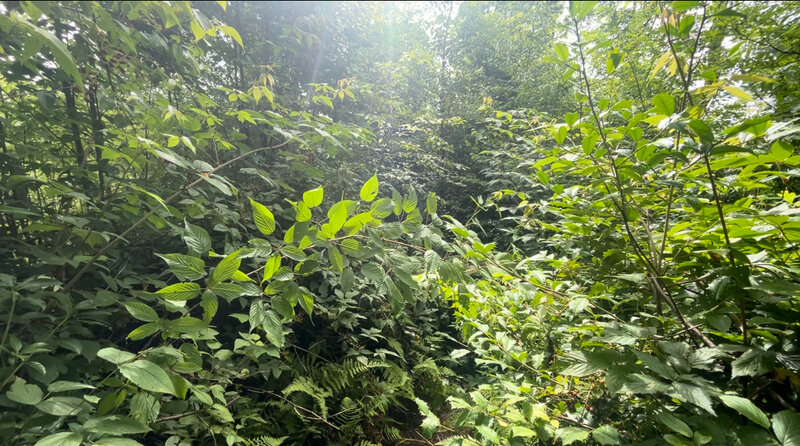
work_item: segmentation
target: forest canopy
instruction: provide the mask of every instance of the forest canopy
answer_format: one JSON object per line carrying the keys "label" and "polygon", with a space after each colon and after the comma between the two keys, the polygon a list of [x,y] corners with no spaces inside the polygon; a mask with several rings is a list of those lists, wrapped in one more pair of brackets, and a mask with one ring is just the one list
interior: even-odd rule
{"label": "forest canopy", "polygon": [[0,1],[0,437],[6,445],[65,446],[200,445],[545,445],[800,446],[800,3],[731,1],[565,2],[218,2],[4,1]]}

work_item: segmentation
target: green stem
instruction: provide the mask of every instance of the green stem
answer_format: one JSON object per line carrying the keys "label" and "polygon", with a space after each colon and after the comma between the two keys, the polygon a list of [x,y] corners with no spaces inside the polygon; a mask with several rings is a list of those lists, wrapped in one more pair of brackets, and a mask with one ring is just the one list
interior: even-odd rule
{"label": "green stem", "polygon": [[0,340],[0,350],[4,347],[12,324],[13,318],[14,313],[16,305],[17,295],[16,291],[12,289],[11,294],[12,301],[8,316],[8,320],[3,334],[2,340]]}

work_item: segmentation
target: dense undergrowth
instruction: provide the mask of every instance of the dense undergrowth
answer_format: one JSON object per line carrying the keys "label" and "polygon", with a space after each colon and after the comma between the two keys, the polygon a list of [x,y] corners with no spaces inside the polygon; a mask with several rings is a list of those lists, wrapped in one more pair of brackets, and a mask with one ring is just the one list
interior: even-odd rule
{"label": "dense undergrowth", "polygon": [[250,445],[500,444],[521,445],[800,445],[800,330],[800,218],[798,174],[800,8],[794,2],[502,3],[432,3],[424,5],[214,2],[4,2],[0,10],[0,437],[8,445]]}

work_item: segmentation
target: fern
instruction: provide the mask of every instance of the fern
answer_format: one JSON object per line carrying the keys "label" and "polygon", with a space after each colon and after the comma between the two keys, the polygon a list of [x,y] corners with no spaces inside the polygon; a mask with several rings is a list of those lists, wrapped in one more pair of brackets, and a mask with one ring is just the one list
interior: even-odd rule
{"label": "fern", "polygon": [[317,374],[320,382],[326,389],[332,393],[339,393],[352,386],[356,377],[361,374],[372,368],[387,367],[384,363],[373,361],[362,362],[358,360],[350,358],[345,360],[340,364],[327,364],[321,368]]}
{"label": "fern", "polygon": [[278,446],[282,444],[284,440],[289,437],[285,437],[276,438],[265,435],[259,437],[255,437],[250,439],[243,440],[243,444],[246,446]]}
{"label": "fern", "polygon": [[296,392],[300,392],[310,396],[316,401],[320,411],[320,416],[323,418],[327,418],[328,411],[325,398],[330,396],[331,393],[320,387],[312,380],[306,377],[298,377],[288,386],[283,390],[283,394],[287,397]]}

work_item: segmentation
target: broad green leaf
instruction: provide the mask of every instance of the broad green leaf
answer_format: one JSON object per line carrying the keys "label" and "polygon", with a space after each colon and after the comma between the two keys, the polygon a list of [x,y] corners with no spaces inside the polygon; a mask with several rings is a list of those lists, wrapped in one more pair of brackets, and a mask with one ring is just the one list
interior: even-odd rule
{"label": "broad green leaf", "polygon": [[127,311],[135,318],[141,321],[148,322],[153,322],[158,320],[158,314],[149,305],[139,302],[129,302],[124,305]]}
{"label": "broad green leaf", "polygon": [[586,441],[589,437],[590,431],[587,429],[569,426],[570,427],[566,427],[560,428],[556,431],[556,435],[561,439],[564,446],[571,444],[578,441]]}
{"label": "broad green leaf", "polygon": [[127,338],[134,341],[144,339],[158,332],[162,327],[161,323],[151,322],[142,325],[133,330],[128,334]]}
{"label": "broad green leaf", "polygon": [[437,213],[438,201],[435,193],[432,192],[427,195],[426,201],[426,210],[429,215],[434,215]]}
{"label": "broad green leaf", "polygon": [[690,121],[688,125],[700,139],[702,143],[709,146],[713,145],[714,141],[714,135],[712,130],[706,123],[701,120],[697,119]]}
{"label": "broad green leaf", "polygon": [[33,446],[80,446],[84,438],[80,434],[71,432],[62,432],[60,433],[52,434],[37,441]]}
{"label": "broad green leaf", "polygon": [[684,422],[671,414],[667,412],[662,412],[656,415],[659,421],[660,421],[672,430],[686,437],[692,438],[693,433],[690,427]]}
{"label": "broad green leaf", "polygon": [[375,174],[363,185],[360,192],[360,196],[361,200],[366,202],[370,202],[375,199],[378,193],[379,185],[377,174]]}
{"label": "broad green leaf", "polygon": [[100,434],[111,434],[120,435],[146,433],[150,430],[148,426],[137,420],[128,417],[115,415],[96,418],[91,418],[84,423],[84,428],[86,431]]}
{"label": "broad green leaf", "polygon": [[761,375],[770,371],[774,368],[774,364],[776,356],[774,352],[770,352],[762,350],[756,347],[752,347],[731,363],[732,367],[732,377],[745,376],[756,376]]}
{"label": "broad green leaf", "polygon": [[6,395],[9,400],[26,405],[35,405],[41,401],[43,397],[43,392],[36,384],[27,384],[24,379],[17,377],[11,385]]}
{"label": "broad green leaf", "polygon": [[650,74],[651,78],[662,68],[668,63],[672,56],[671,50],[667,50],[660,56]]}
{"label": "broad green leaf", "polygon": [[204,321],[193,317],[184,316],[174,320],[169,323],[169,329],[178,333],[197,333],[209,327]]}
{"label": "broad green leaf", "polygon": [[95,386],[88,384],[78,382],[66,381],[57,381],[47,385],[48,392],[54,393],[67,391],[78,390],[90,390],[95,389]]}
{"label": "broad green leaf", "polygon": [[308,208],[312,208],[318,206],[322,203],[323,197],[323,188],[321,185],[320,187],[307,191],[303,193],[303,201],[307,206]]}
{"label": "broad green leaf", "polygon": [[271,310],[266,312],[262,326],[265,331],[268,340],[274,345],[279,348],[283,347],[285,339],[283,333],[283,327],[280,318],[277,313]]}
{"label": "broad green leaf", "polygon": [[292,203],[295,209],[296,213],[295,218],[297,222],[304,222],[309,221],[312,217],[312,213],[308,206],[303,201],[298,203]]}
{"label": "broad green leaf", "polygon": [[499,444],[500,440],[497,432],[487,425],[480,424],[475,426],[475,428],[481,435],[485,441],[489,444]]}
{"label": "broad green leaf", "polygon": [[800,414],[792,410],[784,410],[774,415],[772,419],[772,428],[778,440],[782,446],[800,446]]}
{"label": "broad green leaf", "polygon": [[171,272],[180,280],[190,281],[199,279],[203,277],[205,265],[204,261],[200,258],[192,256],[180,254],[156,254],[166,262]]}
{"label": "broad green leaf", "polygon": [[596,1],[569,1],[569,11],[570,15],[578,19],[581,19],[585,17],[591,12],[598,2]]}
{"label": "broad green leaf", "polygon": [[57,416],[62,416],[75,415],[81,411],[87,409],[91,406],[80,398],[70,397],[52,397],[37,404],[36,407],[43,412]]}
{"label": "broad green leaf", "polygon": [[143,446],[142,444],[134,440],[128,438],[112,437],[106,437],[92,443],[92,446]]}
{"label": "broad green leaf", "polygon": [[[219,30],[233,39],[237,43],[238,43],[241,48],[244,48],[243,41],[239,33],[234,27],[225,25],[221,25],[216,27]],[[224,5],[223,8],[224,10]]]}
{"label": "broad green leaf", "polygon": [[196,283],[190,282],[185,283],[179,283],[168,286],[156,292],[158,294],[167,300],[178,301],[183,301],[192,299],[196,297],[200,294],[201,290],[200,286]]}
{"label": "broad green leaf", "polygon": [[43,29],[31,23],[16,11],[12,11],[10,15],[14,23],[32,34],[34,38],[46,46],[52,53],[58,66],[74,79],[78,85],[82,84],[82,77],[78,68],[66,44],[49,31]]}
{"label": "broad green leaf", "polygon": [[263,275],[262,283],[270,279],[277,272],[281,265],[281,261],[282,257],[278,254],[271,257],[267,260],[264,268]]}
{"label": "broad green leaf", "polygon": [[97,356],[105,360],[113,363],[118,365],[132,360],[137,356],[134,354],[111,347],[101,349],[97,352]]}
{"label": "broad green leaf", "polygon": [[745,91],[740,88],[732,86],[727,85],[722,87],[725,91],[738,98],[742,99],[746,101],[751,101],[753,100],[752,96]]}
{"label": "broad green leaf", "polygon": [[421,413],[425,417],[422,421],[421,426],[423,432],[426,436],[431,437],[439,426],[440,422],[439,418],[430,410],[428,405],[425,401],[415,397],[415,402],[416,402]]}
{"label": "broad green leaf", "polygon": [[211,248],[211,240],[207,232],[201,227],[185,222],[185,232],[183,238],[190,250],[195,253],[201,255],[207,253]]}
{"label": "broad green leaf", "polygon": [[691,1],[672,1],[672,7],[675,11],[682,12],[698,7],[700,5],[700,1],[695,0]]}
{"label": "broad green leaf", "polygon": [[553,45],[554,50],[557,57],[560,61],[565,62],[569,59],[569,50],[566,44],[558,42]]}
{"label": "broad green leaf", "polygon": [[774,156],[780,160],[784,160],[788,158],[794,154],[794,149],[791,144],[783,141],[777,140],[770,147],[770,154]]}
{"label": "broad green leaf", "polygon": [[343,268],[343,260],[341,252],[334,246],[330,246],[326,249],[327,251],[328,257],[331,264],[340,274]]}
{"label": "broad green leaf", "polygon": [[675,101],[672,95],[668,93],[661,93],[653,97],[652,101],[656,112],[663,115],[669,116],[673,114],[675,110]]}
{"label": "broad green leaf", "polygon": [[220,283],[231,279],[236,271],[238,271],[241,264],[241,260],[239,257],[241,251],[235,251],[224,258],[217,266],[212,274],[212,278],[215,283]]}
{"label": "broad green leaf", "polygon": [[725,405],[733,409],[754,422],[766,428],[769,428],[770,424],[769,420],[763,412],[748,399],[731,395],[722,394],[718,397]]}
{"label": "broad green leaf", "polygon": [[268,235],[274,232],[275,228],[275,220],[271,211],[265,206],[251,199],[250,200],[251,206],[253,210],[253,216],[256,226],[263,234]]}
{"label": "broad green leaf", "polygon": [[175,394],[175,390],[171,380],[167,374],[161,367],[154,363],[146,360],[138,360],[134,362],[121,365],[119,369],[123,376],[142,389],[154,392]]}
{"label": "broad green leaf", "polygon": [[619,432],[613,427],[608,425],[604,425],[599,427],[592,432],[592,438],[598,443],[602,445],[617,445],[621,444],[621,440]]}

